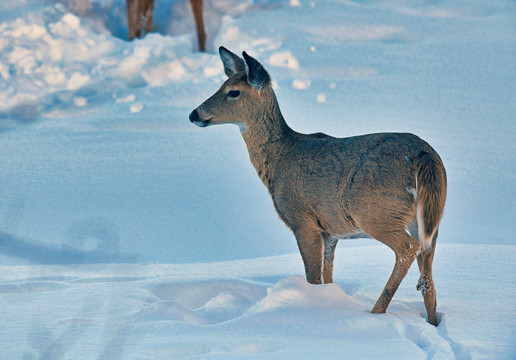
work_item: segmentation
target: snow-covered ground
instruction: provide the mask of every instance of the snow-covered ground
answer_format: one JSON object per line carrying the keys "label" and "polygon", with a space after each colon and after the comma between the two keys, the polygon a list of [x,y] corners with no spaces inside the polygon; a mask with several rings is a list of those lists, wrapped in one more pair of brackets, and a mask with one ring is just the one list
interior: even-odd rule
{"label": "snow-covered ground", "polygon": [[[155,33],[130,43],[125,40],[125,2],[121,0],[18,0],[0,2],[0,306],[2,359],[60,359],[283,358],[508,359],[516,357],[515,265],[516,261],[516,161],[512,158],[516,150],[516,6],[513,1],[352,0],[204,0],[210,53],[197,53],[187,0],[156,1]],[[294,238],[275,214],[271,200],[252,167],[237,127],[225,126],[200,129],[188,123],[188,113],[218,88],[225,76],[215,51],[220,44],[235,52],[245,50],[261,61],[275,80],[276,92],[286,120],[295,130],[344,136],[383,131],[408,131],[425,138],[442,156],[448,173],[448,198],[439,238],[434,268],[441,322],[437,329],[425,323],[422,299],[415,290],[417,267],[406,278],[385,315],[368,314],[391,271],[393,257],[388,249],[370,240],[340,242],[336,263],[336,285],[309,286],[299,277],[304,273]]]}
{"label": "snow-covered ground", "polygon": [[0,266],[2,277],[0,285],[0,314],[5,326],[0,327],[3,359],[238,359],[242,358],[295,359],[512,359],[516,353],[514,325],[516,321],[513,298],[516,288],[514,281],[515,257],[513,246],[493,245],[445,245],[439,247],[435,263],[439,310],[441,321],[437,328],[425,322],[423,301],[415,290],[418,274],[413,268],[397,293],[387,314],[377,315],[369,313],[391,270],[393,256],[387,248],[375,246],[354,247],[337,252],[335,284],[311,286],[300,275],[304,270],[297,254],[257,259],[214,263],[153,265],[119,264],[64,266]]}

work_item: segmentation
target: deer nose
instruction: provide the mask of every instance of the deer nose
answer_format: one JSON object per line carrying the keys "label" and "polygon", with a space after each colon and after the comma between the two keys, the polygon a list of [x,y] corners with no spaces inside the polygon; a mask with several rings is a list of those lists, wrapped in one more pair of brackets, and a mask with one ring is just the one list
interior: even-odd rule
{"label": "deer nose", "polygon": [[189,118],[189,119],[192,123],[200,121],[199,120],[199,115],[197,111],[198,110],[194,110],[190,113]]}

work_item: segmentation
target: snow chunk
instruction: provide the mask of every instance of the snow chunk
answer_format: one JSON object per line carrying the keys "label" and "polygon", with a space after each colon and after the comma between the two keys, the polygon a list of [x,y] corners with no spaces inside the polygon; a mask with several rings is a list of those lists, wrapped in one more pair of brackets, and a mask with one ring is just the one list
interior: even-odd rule
{"label": "snow chunk", "polygon": [[175,82],[179,81],[185,74],[186,72],[183,66],[179,60],[175,60],[171,62],[163,64],[159,66],[151,68],[152,69],[142,71],[142,77],[149,85],[156,86],[164,85],[170,81]]}
{"label": "snow chunk", "polygon": [[10,54],[8,58],[9,63],[14,64],[18,63],[20,60],[26,57],[31,56],[32,52],[28,49],[23,47],[16,46]]}
{"label": "snow chunk", "polygon": [[72,29],[76,29],[79,27],[80,21],[78,17],[72,14],[68,13],[69,14],[65,14],[62,19],[62,22],[66,24]]}
{"label": "snow chunk", "polygon": [[294,79],[292,83],[292,87],[297,90],[304,90],[308,89],[311,85],[311,80],[309,79]]}
{"label": "snow chunk", "polygon": [[141,103],[137,103],[132,105],[131,104],[130,109],[131,113],[136,113],[140,112],[143,108],[143,105]]}
{"label": "snow chunk", "polygon": [[87,99],[83,97],[75,97],[73,100],[74,104],[79,107],[82,107],[86,105],[87,103]]}
{"label": "snow chunk", "polygon": [[42,67],[43,73],[45,74],[43,78],[47,84],[51,85],[52,86],[56,86],[61,84],[66,80],[66,76],[65,75],[59,68],[55,67]]}
{"label": "snow chunk", "polygon": [[46,30],[44,27],[34,24],[33,25],[29,25],[21,26],[17,28],[14,29],[11,33],[12,36],[17,38],[21,37],[25,37],[31,40],[34,40],[46,34]]}
{"label": "snow chunk", "polygon": [[[233,26],[227,28],[224,33],[221,34],[219,42],[224,43],[229,43],[238,40],[240,36],[239,28],[235,26]],[[224,18],[225,21],[228,21],[227,18]]]}
{"label": "snow chunk", "polygon": [[322,93],[321,93],[317,95],[317,102],[320,103],[325,103],[326,101],[326,94]]}
{"label": "snow chunk", "polygon": [[8,67],[5,65],[1,63],[0,64],[0,74],[4,79],[5,80],[9,80],[10,76]]}
{"label": "snow chunk", "polygon": [[86,74],[81,74],[77,72],[76,72],[74,73],[73,73],[69,80],[68,80],[66,88],[73,91],[78,89],[80,88],[90,81],[90,75]]}
{"label": "snow chunk", "polygon": [[278,52],[274,53],[269,57],[269,61],[268,61],[272,66],[288,68],[290,69],[297,70],[299,67],[299,61],[294,57],[290,51],[285,51],[281,52]]}
{"label": "snow chunk", "polygon": [[59,22],[50,25],[50,29],[53,34],[58,35],[70,35],[79,28],[80,23],[80,19],[76,16],[70,13],[66,13]]}
{"label": "snow chunk", "polygon": [[126,103],[133,102],[135,100],[135,96],[134,94],[130,94],[125,97],[116,99],[116,103]]}
{"label": "snow chunk", "polygon": [[204,75],[211,77],[216,76],[222,73],[222,68],[219,66],[215,67],[205,67],[203,70]]}
{"label": "snow chunk", "polygon": [[124,59],[119,66],[117,73],[121,76],[129,76],[139,71],[150,57],[150,49],[147,47],[142,45],[134,47],[133,54]]}

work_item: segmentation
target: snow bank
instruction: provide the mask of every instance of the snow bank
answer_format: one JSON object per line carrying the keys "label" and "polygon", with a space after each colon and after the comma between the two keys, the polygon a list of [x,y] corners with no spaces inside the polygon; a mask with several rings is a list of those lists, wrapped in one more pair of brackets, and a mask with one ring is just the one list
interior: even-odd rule
{"label": "snow bank", "polygon": [[[100,98],[112,95],[133,87],[158,86],[176,82],[189,82],[205,73],[203,71],[207,66],[211,75],[215,76],[212,56],[183,59],[186,55],[192,55],[190,37],[167,37],[151,33],[144,41],[140,40],[128,43],[104,33],[100,33],[58,4],[46,8],[45,17],[39,19],[34,13],[26,17],[0,23],[2,35],[0,42],[0,74],[4,80],[0,86],[0,111],[10,110],[8,114],[15,117],[38,117],[58,107],[77,105],[77,99],[92,97]],[[22,110],[32,104],[37,110],[36,114],[28,114]]]}

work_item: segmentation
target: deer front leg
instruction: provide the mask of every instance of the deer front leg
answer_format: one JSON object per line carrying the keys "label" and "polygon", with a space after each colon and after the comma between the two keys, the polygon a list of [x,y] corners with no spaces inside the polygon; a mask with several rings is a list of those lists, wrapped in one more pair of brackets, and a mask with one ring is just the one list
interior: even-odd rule
{"label": "deer front leg", "polygon": [[324,284],[333,283],[333,265],[335,250],[338,240],[334,238],[331,238],[327,235],[323,235],[324,243],[324,259],[323,278]]}
{"label": "deer front leg", "polygon": [[388,306],[401,282],[406,275],[411,265],[414,261],[416,257],[416,254],[420,247],[419,242],[405,233],[392,234],[390,239],[377,239],[389,246],[395,253],[396,258],[394,268],[390,277],[381,294],[371,312],[374,313],[385,313]]}
{"label": "deer front leg", "polygon": [[296,240],[304,263],[306,276],[307,281],[312,284],[322,284],[323,280],[323,252],[324,248],[323,244],[323,240],[320,233],[317,229],[303,228],[302,229],[295,231]]}

